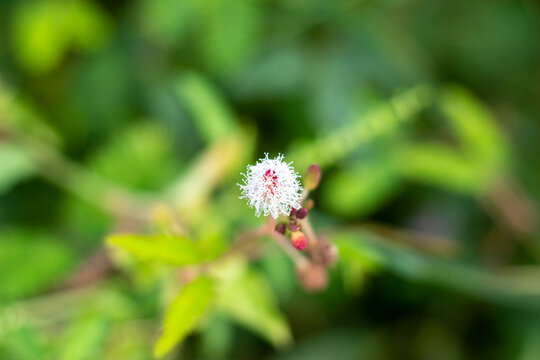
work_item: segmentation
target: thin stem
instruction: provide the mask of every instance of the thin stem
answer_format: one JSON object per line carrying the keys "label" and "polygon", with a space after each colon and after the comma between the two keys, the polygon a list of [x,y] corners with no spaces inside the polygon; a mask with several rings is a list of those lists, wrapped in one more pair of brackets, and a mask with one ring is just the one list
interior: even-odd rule
{"label": "thin stem", "polygon": [[179,272],[202,273],[207,272],[212,265],[223,262],[237,254],[242,253],[249,253],[251,249],[254,245],[254,241],[262,237],[262,236],[270,234],[274,228],[274,220],[270,217],[266,222],[257,228],[240,234],[229,249],[217,258],[211,261],[195,265],[182,267]]}
{"label": "thin stem", "polygon": [[149,201],[149,196],[135,193],[117,184],[108,181],[66,158],[55,149],[34,139],[23,137],[18,139],[29,151],[29,155],[33,158],[37,166],[39,174],[44,178],[63,188],[67,191],[83,200],[92,204],[115,217],[122,218],[134,218],[146,221]]}
{"label": "thin stem", "polygon": [[309,221],[308,217],[305,218],[299,221],[299,222],[301,226],[304,233],[305,233],[308,240],[311,245],[315,245],[317,242],[317,237]]}
{"label": "thin stem", "polygon": [[300,266],[308,262],[303,255],[302,255],[296,250],[290,244],[284,236],[274,231],[269,234],[274,240],[284,251],[293,261],[295,265]]}
{"label": "thin stem", "polygon": [[268,217],[266,222],[263,227],[265,234],[270,236],[284,251],[293,261],[297,265],[303,264],[307,261],[289,242],[286,237],[276,231],[275,232],[276,220],[271,217]]}

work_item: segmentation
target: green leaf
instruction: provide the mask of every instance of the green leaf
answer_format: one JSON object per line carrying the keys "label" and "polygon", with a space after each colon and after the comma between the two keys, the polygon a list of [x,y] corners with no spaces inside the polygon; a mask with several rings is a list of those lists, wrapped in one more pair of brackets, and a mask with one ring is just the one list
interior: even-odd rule
{"label": "green leaf", "polygon": [[225,239],[224,230],[218,226],[210,228],[203,230],[198,238],[199,239],[197,243],[199,251],[204,258],[204,259],[211,260],[216,258],[225,251],[226,245]]}
{"label": "green leaf", "polygon": [[159,358],[167,354],[181,341],[190,333],[197,324],[198,320],[204,315],[210,303],[213,293],[213,283],[209,278],[203,277],[199,277],[184,287],[172,302],[166,311],[163,323],[163,330],[162,334],[154,346],[154,356]]}
{"label": "green leaf", "polygon": [[445,88],[439,101],[441,108],[450,121],[454,130],[468,153],[476,159],[483,162],[478,164],[484,168],[487,166],[496,166],[508,156],[508,147],[501,131],[496,125],[496,121],[494,117],[485,106],[466,89],[456,86],[450,86]]}
{"label": "green leaf", "polygon": [[67,41],[66,36],[62,32],[61,12],[58,12],[58,6],[51,2],[41,2],[37,3],[29,2],[24,2],[19,5],[14,15],[12,35],[15,48],[14,55],[19,64],[28,71],[34,73],[43,73],[48,71],[55,67],[61,60]]}
{"label": "green leaf", "polygon": [[344,242],[338,242],[339,266],[342,274],[344,289],[350,293],[357,293],[361,290],[367,274],[374,272],[379,266],[381,259],[378,254],[367,246],[365,246],[360,242],[354,242],[350,243]]}
{"label": "green leaf", "polygon": [[365,259],[374,266],[380,266],[402,277],[411,281],[435,285],[476,298],[496,303],[537,310],[540,303],[540,287],[537,280],[540,271],[536,266],[526,269],[518,267],[495,271],[462,261],[453,260],[426,254],[371,232],[358,229],[350,229],[348,230],[341,230],[331,235],[334,242],[340,249],[355,253],[361,258]]}
{"label": "green leaf", "polygon": [[201,335],[200,349],[203,359],[225,359],[229,357],[228,355],[234,345],[234,336],[235,329],[233,325],[226,317],[215,312],[210,312],[201,325],[200,331]]}
{"label": "green leaf", "polygon": [[540,342],[537,341],[537,335],[540,331],[540,327],[538,323],[532,317],[529,321],[529,323],[526,327],[524,333],[524,339],[521,346],[520,355],[518,358],[520,360],[534,360],[540,358]]}
{"label": "green leaf", "polygon": [[139,12],[145,29],[153,40],[168,46],[172,46],[177,43],[186,34],[188,26],[192,17],[193,9],[193,5],[191,0],[185,0],[181,1],[173,0],[141,0]]}
{"label": "green leaf", "polygon": [[483,169],[470,159],[456,150],[444,145],[424,143],[426,144],[412,145],[402,147],[399,151],[394,154],[394,161],[396,168],[400,175],[408,179],[412,179],[420,182],[433,184],[445,188],[466,193],[474,193],[483,187]]}
{"label": "green leaf", "polygon": [[11,331],[6,332],[4,328],[0,337],[0,358],[5,359],[32,360],[51,359],[51,350],[44,340],[43,334],[39,332],[35,327],[27,323],[24,323],[16,329],[10,329]]}
{"label": "green leaf", "polygon": [[364,215],[374,210],[394,193],[399,183],[396,172],[386,159],[375,158],[374,161],[362,162],[349,168],[346,168],[342,171],[331,173],[329,177],[324,180],[322,192],[323,200],[326,206],[339,215],[348,216],[353,216]]}
{"label": "green leaf", "polygon": [[73,45],[79,49],[85,51],[89,51],[98,48],[103,44],[110,32],[110,24],[109,19],[104,11],[96,5],[97,3],[90,1],[75,1],[68,4],[62,4],[65,11],[64,19],[65,21],[65,30],[69,32],[69,38]]}
{"label": "green leaf", "polygon": [[91,50],[102,43],[108,31],[109,24],[102,10],[92,2],[82,1],[71,2],[66,4],[59,2],[47,1],[49,2],[24,2],[16,9],[13,21],[13,40],[15,47],[15,56],[20,65],[29,72],[36,74],[46,73],[59,65],[63,57],[72,44],[80,50]]}
{"label": "green leaf", "polygon": [[33,101],[10,88],[3,85],[0,88],[0,111],[3,115],[0,122],[2,130],[17,134],[17,137],[26,138],[37,140],[49,146],[56,148],[61,142],[59,135],[46,121],[35,107]]}
{"label": "green leaf", "polygon": [[243,263],[238,263],[238,259],[227,264],[229,268],[219,269],[220,276],[223,280],[216,299],[217,309],[225,314],[239,324],[255,332],[278,348],[282,348],[290,344],[292,340],[291,332],[286,317],[279,311],[274,294],[266,278]]}
{"label": "green leaf", "polygon": [[176,90],[182,102],[193,116],[193,120],[200,134],[206,141],[211,142],[221,138],[229,133],[235,126],[235,117],[221,96],[206,79],[195,73],[187,73],[181,77],[176,86]]}
{"label": "green leaf", "polygon": [[198,42],[204,59],[211,69],[220,74],[228,75],[246,65],[253,56],[259,45],[260,32],[263,19],[262,14],[261,2],[256,0],[237,0],[233,1],[221,0],[206,0],[197,2],[200,16],[200,38]]}
{"label": "green leaf", "polygon": [[375,107],[351,120],[348,124],[336,130],[313,141],[295,144],[290,152],[289,158],[293,160],[296,168],[305,168],[312,163],[316,163],[325,168],[341,160],[361,147],[365,146],[379,138],[392,133],[398,129],[401,123],[410,119],[430,104],[433,90],[424,86],[416,86],[394,97],[387,102]]}
{"label": "green leaf", "polygon": [[164,128],[153,123],[146,122],[134,125],[125,129],[98,150],[90,160],[90,167],[100,174],[109,179],[135,189],[160,189],[178,173],[179,168],[172,151],[173,140],[170,134]]}
{"label": "green leaf", "polygon": [[459,142],[459,147],[455,148],[441,144],[428,142],[419,144],[406,145],[393,155],[395,165],[402,176],[422,182],[426,182],[461,192],[476,193],[480,191],[499,173],[508,156],[508,149],[501,132],[496,125],[495,119],[473,95],[460,87],[447,87],[443,91],[439,101],[440,107],[447,118],[453,134]]}
{"label": "green leaf", "polygon": [[114,234],[107,237],[106,241],[109,246],[114,246],[119,247],[126,251],[138,259],[144,261],[174,265],[178,266],[198,263],[201,258],[198,252],[196,244],[187,238],[174,236],[160,235],[147,235],[125,234]]}
{"label": "green leaf", "polygon": [[354,327],[342,328],[336,326],[332,326],[327,329],[311,334],[289,351],[283,352],[272,356],[272,360],[320,360],[337,359],[344,360],[375,359],[379,360],[389,358],[384,352],[380,350],[382,342],[380,338],[380,334],[378,329],[371,328],[366,332]]}
{"label": "green leaf", "polygon": [[36,172],[36,167],[32,159],[28,154],[25,149],[6,142],[0,142],[0,193],[7,191],[18,182],[31,176]]}
{"label": "green leaf", "polygon": [[265,250],[265,256],[258,260],[257,265],[265,275],[276,297],[282,302],[288,303],[295,295],[298,286],[295,275],[295,265],[277,244],[273,244]]}
{"label": "green leaf", "polygon": [[100,358],[100,354],[105,341],[109,324],[105,317],[98,315],[86,316],[78,320],[68,329],[66,334],[61,343],[60,359],[65,360],[78,359],[83,360]]}
{"label": "green leaf", "polygon": [[0,298],[18,298],[35,294],[51,285],[60,279],[71,267],[73,255],[67,246],[56,239],[40,233],[16,230],[18,231],[6,231],[0,234],[0,276],[2,280],[0,284]]}

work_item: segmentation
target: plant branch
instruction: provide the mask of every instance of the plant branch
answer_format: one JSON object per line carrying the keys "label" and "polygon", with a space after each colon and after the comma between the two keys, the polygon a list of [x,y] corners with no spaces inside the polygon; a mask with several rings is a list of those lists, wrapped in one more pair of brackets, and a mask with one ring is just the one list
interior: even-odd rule
{"label": "plant branch", "polygon": [[284,236],[274,231],[269,234],[272,238],[284,251],[293,261],[295,265],[299,266],[307,263],[309,261],[305,257],[298,252],[287,240]]}
{"label": "plant branch", "polygon": [[317,237],[310,222],[309,221],[309,217],[306,217],[306,218],[299,220],[302,229],[306,235],[307,238],[310,245],[315,245],[317,242]]}

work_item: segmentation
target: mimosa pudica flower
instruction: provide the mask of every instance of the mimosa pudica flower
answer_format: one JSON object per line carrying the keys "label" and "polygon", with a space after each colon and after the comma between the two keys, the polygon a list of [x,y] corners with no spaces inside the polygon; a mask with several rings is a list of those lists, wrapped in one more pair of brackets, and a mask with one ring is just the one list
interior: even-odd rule
{"label": "mimosa pudica flower", "polygon": [[255,208],[256,216],[262,215],[266,216],[270,215],[277,220],[280,214],[289,216],[292,208],[299,208],[302,188],[298,179],[299,175],[294,170],[291,164],[283,161],[283,155],[279,155],[273,159],[269,159],[266,153],[265,158],[261,158],[255,165],[248,165],[243,184],[237,184],[240,186],[242,193],[241,199],[247,199],[248,205]]}

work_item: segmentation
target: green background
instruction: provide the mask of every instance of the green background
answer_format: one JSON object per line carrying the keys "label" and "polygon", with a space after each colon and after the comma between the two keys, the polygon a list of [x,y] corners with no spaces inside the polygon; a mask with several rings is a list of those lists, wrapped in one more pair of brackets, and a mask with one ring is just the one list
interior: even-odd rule
{"label": "green background", "polygon": [[136,1],[0,0],[0,359],[150,359],[164,307],[178,289],[178,280],[172,268],[137,261],[103,245],[110,232],[162,233],[175,224],[188,231],[206,260],[220,255],[241,232],[262,223],[238,196],[242,172],[266,152],[273,156],[282,153],[301,175],[310,163],[319,162],[324,174],[310,216],[313,226],[340,247],[340,260],[331,270],[329,288],[317,294],[307,293],[297,285],[291,261],[265,238],[261,252],[248,266],[250,270],[226,269],[225,275],[242,274],[229,284],[234,295],[217,306],[169,359],[540,359],[540,207],[540,7],[535,1],[481,0],[143,0]]}

